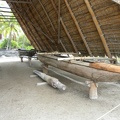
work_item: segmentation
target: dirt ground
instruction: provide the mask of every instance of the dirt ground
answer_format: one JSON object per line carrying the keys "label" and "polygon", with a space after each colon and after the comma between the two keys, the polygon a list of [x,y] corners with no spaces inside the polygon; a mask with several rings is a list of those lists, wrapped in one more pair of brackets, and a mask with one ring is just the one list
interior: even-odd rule
{"label": "dirt ground", "polygon": [[[4,56],[0,57],[0,120],[120,120],[120,84],[118,83],[99,83],[98,92],[99,96],[97,100],[90,100],[88,96],[88,92],[89,88],[72,82],[67,79],[56,74],[50,71],[49,70],[49,75],[53,76],[57,78],[68,87],[65,91],[60,91],[51,87],[48,85],[37,86],[37,83],[39,83],[43,82],[43,80],[37,77],[30,77],[30,75],[33,75],[33,70],[41,68],[40,67],[41,63],[37,60],[32,60],[32,66],[30,67],[27,60],[26,60],[22,63],[21,63],[19,58],[17,57],[7,57]],[[54,68],[51,68],[58,72],[80,81],[83,81],[84,79],[80,77],[73,75]]]}

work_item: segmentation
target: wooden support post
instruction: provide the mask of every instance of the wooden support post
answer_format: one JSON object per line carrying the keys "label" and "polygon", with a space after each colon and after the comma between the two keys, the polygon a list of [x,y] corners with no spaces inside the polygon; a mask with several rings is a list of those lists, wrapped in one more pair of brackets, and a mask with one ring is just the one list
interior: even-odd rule
{"label": "wooden support post", "polygon": [[23,57],[20,57],[21,61],[22,63],[23,61]]}
{"label": "wooden support post", "polygon": [[105,38],[101,29],[98,21],[92,8],[88,0],[84,0],[88,9],[88,10],[90,13],[94,23],[97,29],[99,35],[101,39],[106,52],[109,58],[112,58],[112,56],[109,49]]}
{"label": "wooden support post", "polygon": [[64,0],[67,7],[72,18],[75,24],[79,34],[81,37],[88,52],[91,57],[92,55],[92,53],[86,41],[85,37],[82,32],[80,27],[72,11],[67,0]]}
{"label": "wooden support post", "polygon": [[88,84],[89,88],[89,98],[92,99],[97,99],[98,97],[97,88],[98,86],[95,82],[91,81],[87,81],[86,83]]}
{"label": "wooden support post", "polygon": [[31,65],[31,57],[28,57],[29,65],[30,67]]}

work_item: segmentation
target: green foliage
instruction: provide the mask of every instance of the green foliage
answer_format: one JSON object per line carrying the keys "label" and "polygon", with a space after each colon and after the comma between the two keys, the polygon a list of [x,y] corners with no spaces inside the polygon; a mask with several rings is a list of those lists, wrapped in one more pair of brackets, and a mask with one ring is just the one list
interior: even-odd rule
{"label": "green foliage", "polygon": [[[7,19],[8,22],[4,22],[0,22],[0,33],[2,33],[2,34],[5,39],[1,44],[0,42],[0,48],[6,48],[7,50],[10,49],[17,48],[15,49],[19,48],[22,48],[28,50],[33,49],[33,48],[30,43],[30,42],[25,35],[20,26],[16,21],[14,22],[12,21],[11,23],[11,19]],[[6,17],[1,16],[0,15],[0,19],[2,17],[2,21],[4,21],[4,19]],[[11,14],[9,15],[13,16],[15,15]],[[1,12],[0,14],[3,15]],[[6,18],[5,20],[6,21]]]}
{"label": "green foliage", "polygon": [[2,48],[2,49],[7,47],[7,44],[8,40],[6,39],[0,44],[0,48]]}
{"label": "green foliage", "polygon": [[16,41],[12,40],[11,43],[11,48],[19,48],[18,43]]}
{"label": "green foliage", "polygon": [[26,46],[26,48],[24,49],[29,50],[34,49],[33,46]]}
{"label": "green foliage", "polygon": [[18,44],[19,48],[22,48],[28,50],[33,49],[33,46],[31,46],[30,42],[24,34],[22,35],[18,38]]}

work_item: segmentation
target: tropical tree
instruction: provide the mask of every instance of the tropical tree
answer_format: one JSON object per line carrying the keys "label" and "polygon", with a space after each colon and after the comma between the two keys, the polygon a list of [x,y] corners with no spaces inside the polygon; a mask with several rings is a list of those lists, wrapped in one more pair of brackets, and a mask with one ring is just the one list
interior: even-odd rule
{"label": "tropical tree", "polygon": [[5,38],[8,38],[7,48],[8,49],[6,50],[11,49],[11,40],[18,40],[16,39],[19,35],[20,26],[15,22],[11,21],[13,22],[9,21],[9,18],[8,21],[4,23],[1,29],[2,29],[2,33]]}
{"label": "tropical tree", "polygon": [[[12,48],[18,48],[31,49],[33,48],[30,43],[26,36],[25,35],[17,21],[12,13],[9,12],[7,14],[5,13],[0,12],[0,34],[2,34],[4,38],[4,39],[3,43],[0,44],[0,48],[4,48],[6,45],[6,49],[8,50]],[[0,6],[4,7],[4,8],[0,8],[1,12],[2,10],[5,11],[7,11],[5,10],[3,9],[6,8],[4,9],[8,8],[10,7],[6,4],[8,3],[2,4],[0,2]],[[8,11],[8,10],[10,11],[12,10],[8,9],[6,10]],[[1,22],[4,21],[6,22]]]}

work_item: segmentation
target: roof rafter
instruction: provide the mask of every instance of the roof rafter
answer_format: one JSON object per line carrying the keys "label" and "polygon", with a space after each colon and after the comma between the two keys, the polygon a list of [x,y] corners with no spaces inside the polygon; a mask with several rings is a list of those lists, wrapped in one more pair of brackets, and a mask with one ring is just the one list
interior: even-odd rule
{"label": "roof rafter", "polygon": [[112,56],[109,49],[105,38],[99,24],[94,12],[88,0],[84,0],[89,12],[90,12],[91,16],[96,27],[99,35],[102,41],[104,47],[107,55],[108,55],[109,58],[113,57]]}
{"label": "roof rafter", "polygon": [[[43,25],[45,29],[48,33],[49,34],[50,33],[45,24],[43,20],[37,10],[34,5],[32,5],[33,8],[38,15],[39,18]],[[53,42],[55,42],[51,39],[53,38],[50,38],[52,43]],[[33,1],[31,2],[33,3]]]}
{"label": "roof rafter", "polygon": [[[45,49],[49,51],[50,50],[47,45],[46,45],[44,40],[42,39],[40,34],[41,33],[46,36],[44,37],[48,36],[46,35],[41,29],[40,27],[35,25],[34,24],[31,20],[28,13],[26,11],[26,17],[28,14],[28,19],[27,19],[34,28],[36,33],[37,33],[38,37],[41,38],[42,41],[43,42],[38,42],[43,46],[45,47],[43,48],[47,48]],[[32,16],[34,16],[32,13],[31,9],[29,9],[29,10],[32,15]],[[25,5],[29,8],[30,8],[32,7],[30,7],[27,5]],[[43,32],[39,33],[39,30]],[[33,17],[34,18],[35,22],[37,20]],[[39,24],[36,22],[34,23],[37,23],[37,25]],[[48,37],[49,39],[49,36]]]}
{"label": "roof rafter", "polygon": [[[39,43],[36,42],[38,45],[39,46],[42,48],[42,50],[46,50],[46,47],[40,43],[38,37],[39,39],[39,36],[38,31],[37,31],[35,26],[31,23],[31,19],[29,18],[27,13],[25,13],[29,10],[24,11],[26,12],[19,11],[19,14],[21,14],[23,19],[24,16],[24,21],[25,21],[30,32],[32,32],[33,36],[35,36],[35,42],[37,38],[38,42]],[[32,31],[33,29],[35,32],[35,33]],[[21,8],[23,7],[21,4]],[[23,9],[21,9],[21,10],[22,10]],[[40,44],[41,45],[39,45],[39,44]]]}
{"label": "roof rafter", "polygon": [[[75,52],[79,52],[78,51],[69,33],[61,17],[60,19],[61,23],[65,31],[65,32],[67,35],[72,45]],[[58,16],[58,11],[53,0],[51,0],[51,2]]]}
{"label": "roof rafter", "polygon": [[85,37],[82,32],[80,27],[72,11],[67,0],[64,0],[65,3],[67,7],[72,18],[75,24],[79,34],[81,37],[88,52],[91,57],[92,55],[92,53],[85,39]]}
{"label": "roof rafter", "polygon": [[52,27],[55,32],[56,32],[56,31],[52,22],[46,10],[41,1],[42,0],[38,0],[40,4],[42,7],[42,8],[44,11]]}
{"label": "roof rafter", "polygon": [[[37,10],[34,6],[35,5],[32,5],[33,8],[37,14],[44,27],[48,34],[48,35],[52,37],[52,35],[48,28],[46,26],[43,19],[41,17]],[[49,39],[55,46],[56,50],[58,50],[58,48],[54,39],[49,37],[51,39]],[[33,1],[31,2],[33,3]]]}

